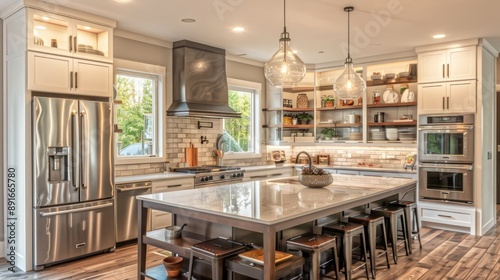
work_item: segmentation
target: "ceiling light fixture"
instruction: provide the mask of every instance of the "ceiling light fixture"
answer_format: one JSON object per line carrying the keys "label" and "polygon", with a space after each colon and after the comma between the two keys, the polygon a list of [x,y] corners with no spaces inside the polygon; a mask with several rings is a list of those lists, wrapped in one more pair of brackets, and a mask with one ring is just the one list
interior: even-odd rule
{"label": "ceiling light fixture", "polygon": [[245,31],[245,28],[240,26],[236,26],[238,27],[234,27],[233,26],[232,31],[235,32],[239,33]]}
{"label": "ceiling light fixture", "polygon": [[446,35],[444,34],[437,34],[432,36],[434,37],[432,38],[437,39],[441,39],[446,37]]}
{"label": "ceiling light fixture", "polygon": [[350,13],[355,9],[352,7],[345,7],[344,11],[348,13],[348,50],[347,57],[345,61],[345,68],[343,73],[339,77],[334,84],[334,90],[339,99],[346,100],[352,100],[357,99],[362,96],[365,92],[366,86],[366,82],[356,73],[354,69],[352,60],[350,56]]}
{"label": "ceiling light fixture", "polygon": [[306,67],[302,60],[296,55],[290,47],[290,40],[289,34],[286,30],[286,0],[284,0],[284,30],[279,40],[279,49],[265,65],[264,72],[266,79],[274,86],[280,88],[287,88],[295,86],[303,79],[306,73]]}
{"label": "ceiling light fixture", "polygon": [[45,21],[49,21],[51,19],[49,17],[45,16],[44,16],[41,18]]}

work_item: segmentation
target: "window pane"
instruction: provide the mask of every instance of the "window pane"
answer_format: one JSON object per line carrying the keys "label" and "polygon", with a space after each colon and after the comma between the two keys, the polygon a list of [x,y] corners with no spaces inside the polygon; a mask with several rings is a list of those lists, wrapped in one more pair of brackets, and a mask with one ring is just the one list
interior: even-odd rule
{"label": "window pane", "polygon": [[155,154],[156,141],[155,136],[156,127],[154,113],[153,104],[156,94],[156,79],[147,77],[137,76],[126,74],[120,74],[116,76],[117,99],[123,101],[117,111],[117,123],[122,132],[118,134],[117,140],[118,150],[118,156],[130,156],[153,155]]}
{"label": "window pane", "polygon": [[223,133],[226,144],[222,149],[226,152],[254,152],[253,135],[254,134],[253,129],[253,93],[251,92],[236,90],[229,90],[229,106],[236,111],[242,113],[241,118],[225,119],[224,122],[224,131]]}

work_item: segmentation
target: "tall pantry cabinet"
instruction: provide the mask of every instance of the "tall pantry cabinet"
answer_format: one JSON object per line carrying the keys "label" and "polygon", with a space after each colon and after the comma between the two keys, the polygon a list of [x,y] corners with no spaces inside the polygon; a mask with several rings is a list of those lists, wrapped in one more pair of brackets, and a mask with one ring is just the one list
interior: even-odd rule
{"label": "tall pantry cabinet", "polygon": [[471,234],[483,235],[496,224],[496,186],[497,178],[495,170],[496,156],[496,122],[497,118],[496,101],[496,63],[498,52],[485,39],[472,39],[462,41],[417,47],[419,80],[418,89],[418,115],[442,115],[471,113],[475,114],[474,129],[474,152],[473,175],[474,201],[473,205],[465,205],[437,202],[419,201],[419,208],[422,224],[467,232]]}
{"label": "tall pantry cabinet", "polygon": [[16,266],[25,271],[32,270],[32,179],[32,161],[31,104],[33,92],[42,93],[88,96],[97,97],[111,101],[113,94],[112,86],[113,82],[112,66],[113,58],[113,28],[117,26],[115,21],[36,0],[19,0],[0,12],[3,23],[3,79],[4,83],[3,94],[4,129],[3,144],[3,166],[15,175],[15,186],[16,248]]}

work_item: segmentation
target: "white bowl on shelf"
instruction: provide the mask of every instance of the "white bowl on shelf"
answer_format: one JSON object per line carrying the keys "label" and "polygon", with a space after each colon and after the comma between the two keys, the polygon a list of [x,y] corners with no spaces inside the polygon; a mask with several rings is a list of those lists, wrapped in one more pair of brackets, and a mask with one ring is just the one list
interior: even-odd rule
{"label": "white bowl on shelf", "polygon": [[395,78],[395,73],[386,73],[384,77],[386,78],[384,79],[391,79]]}

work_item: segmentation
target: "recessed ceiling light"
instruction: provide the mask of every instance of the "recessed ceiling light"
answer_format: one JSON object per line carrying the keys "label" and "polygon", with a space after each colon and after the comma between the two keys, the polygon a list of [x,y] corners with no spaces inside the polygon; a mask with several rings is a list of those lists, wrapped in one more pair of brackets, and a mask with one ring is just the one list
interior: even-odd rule
{"label": "recessed ceiling light", "polygon": [[192,23],[196,22],[196,20],[192,18],[185,18],[181,19],[182,22],[187,23]]}
{"label": "recessed ceiling light", "polygon": [[432,36],[434,37],[432,38],[437,39],[441,39],[446,37],[446,35],[444,34],[437,34]]}
{"label": "recessed ceiling light", "polygon": [[232,31],[235,32],[239,33],[245,31],[245,28],[240,26],[236,26],[238,27],[234,27],[233,26]]}
{"label": "recessed ceiling light", "polygon": [[49,17],[45,16],[44,16],[41,18],[45,21],[49,21],[51,19]]}
{"label": "recessed ceiling light", "polygon": [[129,3],[133,0],[114,0],[115,2],[124,4]]}
{"label": "recessed ceiling light", "polygon": [[91,27],[87,26],[84,26],[84,29],[87,30],[91,30]]}

